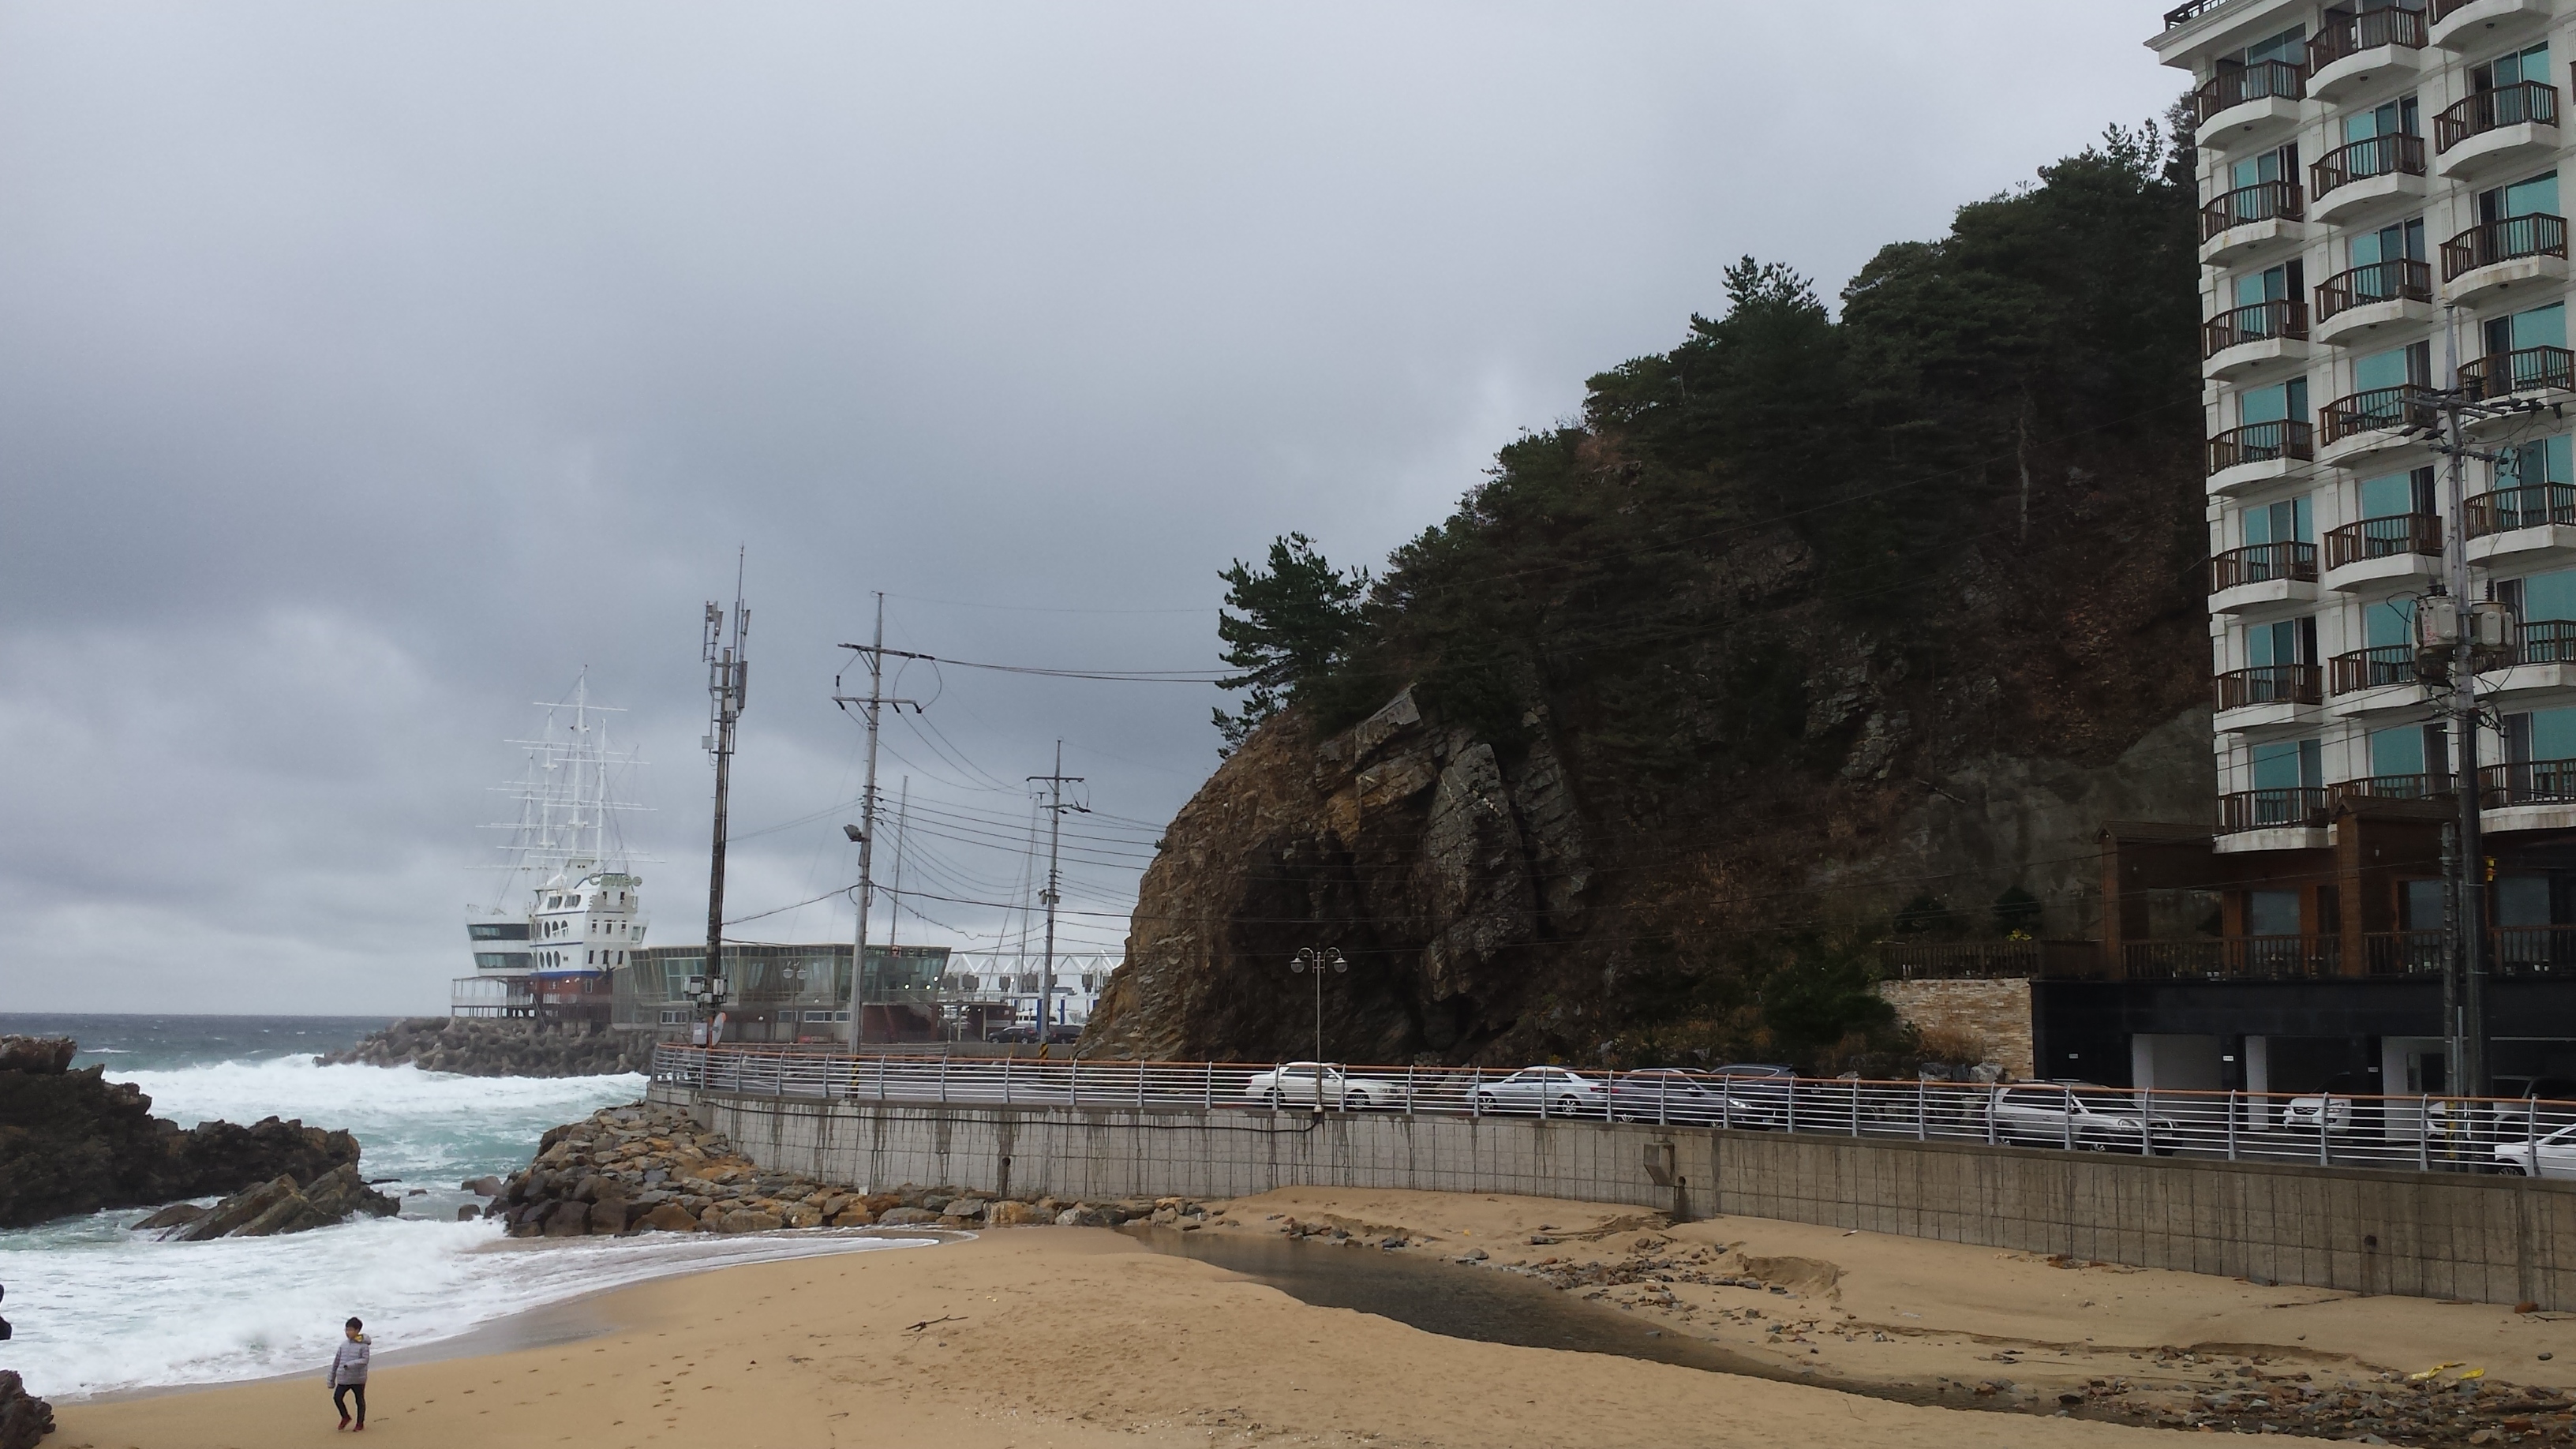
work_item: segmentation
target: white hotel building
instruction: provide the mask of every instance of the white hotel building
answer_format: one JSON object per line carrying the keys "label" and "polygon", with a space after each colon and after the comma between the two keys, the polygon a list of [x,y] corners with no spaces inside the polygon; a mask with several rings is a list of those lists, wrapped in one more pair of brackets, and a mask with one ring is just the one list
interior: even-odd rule
{"label": "white hotel building", "polygon": [[2478,395],[2576,403],[2576,355],[2568,350],[2568,230],[2561,177],[2576,130],[2565,96],[2576,59],[2576,0],[2205,0],[2173,9],[2152,45],[2164,63],[2191,72],[2199,162],[2207,512],[2219,802],[2214,849],[2232,865],[2225,935],[2307,941],[2316,974],[2406,974],[2439,926],[2438,829],[2453,784],[2432,692],[2416,681],[2409,639],[2413,602],[2445,578],[2445,549],[2465,548],[2476,596],[2507,600],[2521,621],[2511,655],[2481,677],[2503,728],[2480,731],[2481,783],[2498,871],[2492,910],[2498,926],[2541,928],[2575,920],[2576,790],[2576,410],[2544,408],[2471,428],[2471,442],[2498,460],[2469,463],[2462,517],[2446,504],[2443,460],[2424,446],[2414,388],[2459,380]]}

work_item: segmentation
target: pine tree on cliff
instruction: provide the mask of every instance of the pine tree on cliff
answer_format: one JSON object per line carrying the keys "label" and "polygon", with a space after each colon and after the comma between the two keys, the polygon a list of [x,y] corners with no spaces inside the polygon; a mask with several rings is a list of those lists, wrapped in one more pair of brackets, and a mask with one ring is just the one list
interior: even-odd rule
{"label": "pine tree on cliff", "polygon": [[1229,585],[1223,609],[1218,627],[1225,663],[1243,672],[1218,682],[1221,689],[1250,691],[1239,714],[1216,708],[1213,719],[1223,738],[1220,755],[1230,755],[1259,724],[1296,699],[1301,688],[1331,668],[1360,624],[1359,602],[1371,581],[1365,567],[1339,573],[1314,547],[1311,538],[1293,532],[1270,544],[1266,571],[1256,571],[1239,558],[1218,576]]}

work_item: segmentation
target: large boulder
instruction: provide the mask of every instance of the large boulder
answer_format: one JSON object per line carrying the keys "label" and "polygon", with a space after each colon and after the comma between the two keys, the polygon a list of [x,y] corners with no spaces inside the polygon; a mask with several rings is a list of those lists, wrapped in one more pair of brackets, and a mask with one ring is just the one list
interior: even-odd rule
{"label": "large boulder", "polygon": [[397,1211],[397,1201],[370,1189],[352,1164],[318,1175],[310,1184],[299,1184],[291,1175],[282,1175],[222,1201],[209,1210],[163,1233],[164,1241],[193,1242],[225,1237],[257,1237],[290,1234],[337,1224],[357,1215],[388,1216]]}
{"label": "large boulder", "polygon": [[19,1374],[13,1371],[0,1370],[0,1449],[35,1449],[41,1439],[52,1432],[54,1425],[50,1404],[27,1393]]}

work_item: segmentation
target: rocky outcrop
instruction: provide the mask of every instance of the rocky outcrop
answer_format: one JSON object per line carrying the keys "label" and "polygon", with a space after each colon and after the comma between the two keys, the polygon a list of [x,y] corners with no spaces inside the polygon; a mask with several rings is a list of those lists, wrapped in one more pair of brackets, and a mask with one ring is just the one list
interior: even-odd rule
{"label": "rocky outcrop", "polygon": [[1140,1218],[1194,1228],[1203,1217],[1196,1204],[1178,1198],[1104,1203],[1014,1199],[950,1187],[901,1186],[876,1193],[760,1168],[684,1111],[649,1102],[605,1109],[546,1133],[532,1165],[504,1181],[484,1213],[503,1220],[511,1237],[607,1236],[656,1231],[738,1233],[817,1228],[924,1227],[955,1230],[1023,1225],[1114,1226]]}
{"label": "rocky outcrop", "polygon": [[542,1028],[524,1019],[433,1017],[403,1019],[371,1034],[350,1048],[317,1056],[317,1064],[413,1065],[422,1069],[473,1076],[560,1077],[637,1073],[649,1066],[650,1042],[626,1034],[594,1030],[585,1023]]}
{"label": "rocky outcrop", "polygon": [[249,1126],[212,1121],[183,1132],[175,1122],[150,1116],[151,1099],[131,1084],[106,1082],[99,1067],[69,1070],[74,1043],[61,1039],[0,1038],[0,1227],[20,1227],[63,1216],[234,1192],[281,1176],[307,1183],[360,1160],[360,1145],[347,1131],[327,1131],[272,1117]]}
{"label": "rocky outcrop", "polygon": [[46,1401],[28,1394],[17,1371],[0,1370],[0,1449],[34,1449],[54,1428],[51,1406]]}
{"label": "rocky outcrop", "polygon": [[354,1165],[345,1165],[302,1183],[286,1174],[224,1199],[208,1210],[180,1204],[148,1218],[136,1228],[162,1227],[161,1241],[186,1242],[293,1234],[340,1224],[356,1216],[392,1216],[399,1210],[397,1200],[371,1190]]}

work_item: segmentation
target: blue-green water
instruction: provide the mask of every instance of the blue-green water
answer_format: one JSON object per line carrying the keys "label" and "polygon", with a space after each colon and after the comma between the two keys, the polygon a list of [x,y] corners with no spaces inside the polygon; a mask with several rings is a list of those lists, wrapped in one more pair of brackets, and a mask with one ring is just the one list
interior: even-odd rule
{"label": "blue-green water", "polygon": [[475,1078],[403,1068],[313,1065],[314,1054],[352,1044],[386,1019],[321,1017],[93,1016],[0,1014],[0,1033],[70,1035],[82,1044],[75,1066],[102,1065],[109,1080],[134,1082],[152,1099],[154,1113],[187,1126],[214,1118],[246,1123],[274,1115],[353,1132],[362,1144],[361,1170],[404,1203],[403,1215],[276,1239],[166,1245],[127,1230],[148,1208],[99,1213],[0,1234],[0,1277],[15,1335],[5,1359],[39,1395],[58,1398],[163,1385],[215,1382],[316,1368],[327,1362],[342,1318],[361,1315],[387,1351],[451,1337],[499,1317],[603,1287],[722,1262],[882,1245],[815,1234],[712,1239],[669,1236],[564,1242],[506,1242],[494,1221],[456,1221],[458,1207],[483,1201],[461,1189],[462,1181],[525,1166],[545,1129],[643,1094],[643,1077]]}

